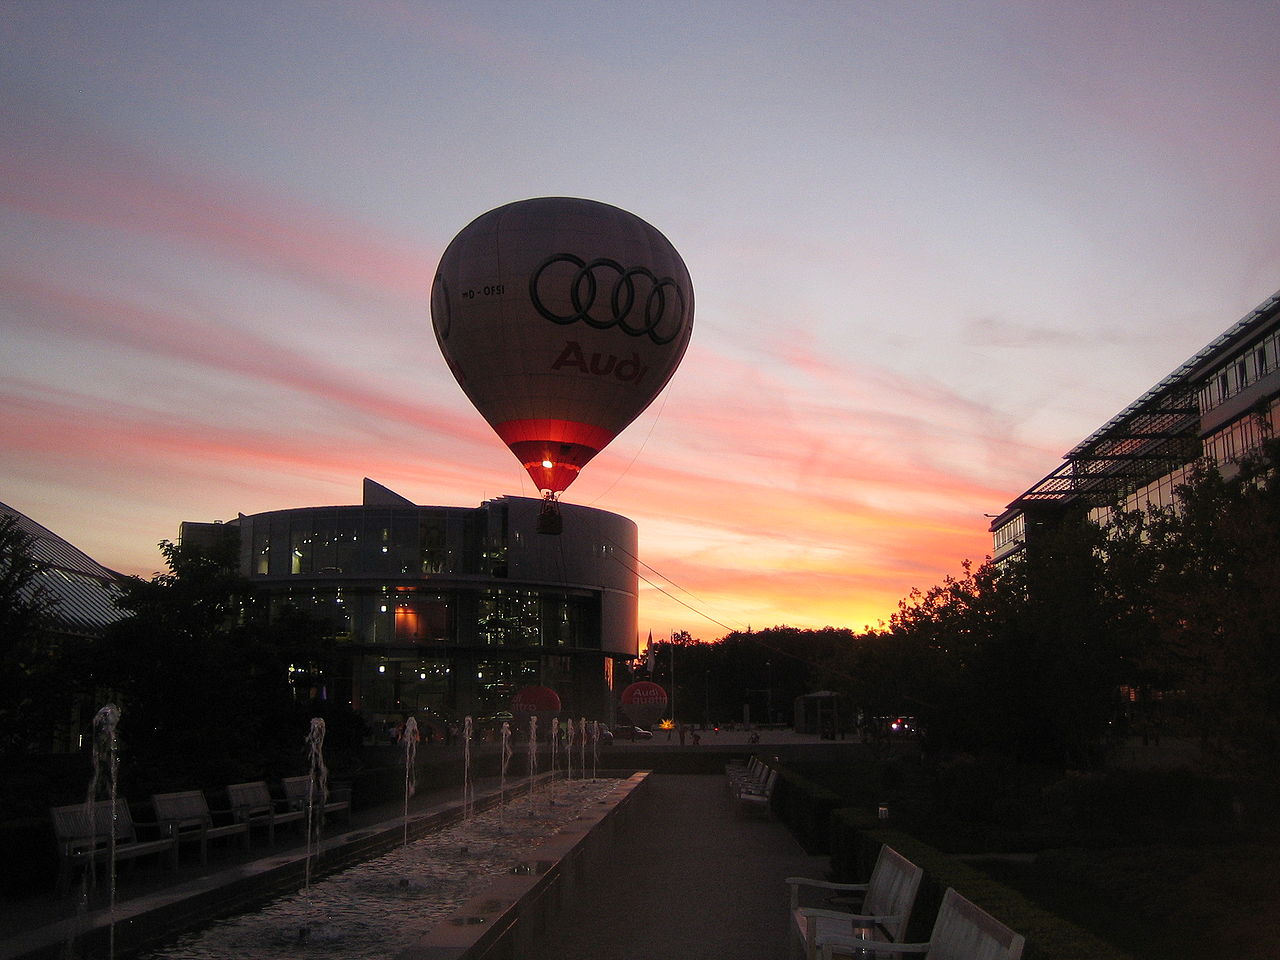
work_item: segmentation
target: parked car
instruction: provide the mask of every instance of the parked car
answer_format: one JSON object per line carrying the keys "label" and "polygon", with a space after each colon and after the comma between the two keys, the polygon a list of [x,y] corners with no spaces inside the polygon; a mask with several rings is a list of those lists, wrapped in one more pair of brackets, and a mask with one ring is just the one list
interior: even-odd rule
{"label": "parked car", "polygon": [[653,735],[650,731],[635,726],[623,725],[618,725],[613,728],[613,734],[616,739],[635,740],[651,739]]}

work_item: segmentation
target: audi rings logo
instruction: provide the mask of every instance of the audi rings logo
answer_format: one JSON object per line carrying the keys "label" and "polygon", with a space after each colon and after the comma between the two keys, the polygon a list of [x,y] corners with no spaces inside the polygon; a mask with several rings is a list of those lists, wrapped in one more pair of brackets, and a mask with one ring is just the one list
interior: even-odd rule
{"label": "audi rings logo", "polygon": [[[580,321],[597,329],[607,329],[615,326],[631,337],[647,336],[657,345],[664,345],[677,338],[684,328],[687,307],[684,293],[674,279],[667,277],[659,278],[646,267],[625,268],[613,259],[598,258],[588,262],[572,254],[562,253],[548,258],[531,275],[529,285],[533,306],[544,318],[565,326]],[[560,295],[567,293],[572,312],[559,313],[545,305],[543,293],[550,295],[552,283],[568,283],[560,288]],[[548,271],[557,264],[565,264],[575,272],[562,268],[548,275]]]}

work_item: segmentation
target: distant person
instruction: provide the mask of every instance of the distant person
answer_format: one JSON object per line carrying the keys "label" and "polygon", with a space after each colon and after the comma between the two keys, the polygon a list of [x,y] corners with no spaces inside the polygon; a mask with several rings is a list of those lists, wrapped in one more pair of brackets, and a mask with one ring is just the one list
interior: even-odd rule
{"label": "distant person", "polygon": [[678,725],[678,730],[679,740],[681,745],[685,745],[686,733],[685,727],[682,723]]}

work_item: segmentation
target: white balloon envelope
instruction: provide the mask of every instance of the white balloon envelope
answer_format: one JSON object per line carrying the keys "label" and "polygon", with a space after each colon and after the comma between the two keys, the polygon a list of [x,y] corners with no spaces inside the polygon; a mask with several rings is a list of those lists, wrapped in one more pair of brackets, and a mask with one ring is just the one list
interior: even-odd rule
{"label": "white balloon envelope", "polygon": [[431,303],[433,325],[440,348],[463,391],[524,466],[540,491],[554,497],[570,485],[584,465],[642,412],[666,385],[682,358],[692,332],[694,297],[690,276],[678,252],[661,233],[639,217],[608,204],[577,198],[538,198],[508,204],[483,214],[460,232],[444,252],[433,285]]}

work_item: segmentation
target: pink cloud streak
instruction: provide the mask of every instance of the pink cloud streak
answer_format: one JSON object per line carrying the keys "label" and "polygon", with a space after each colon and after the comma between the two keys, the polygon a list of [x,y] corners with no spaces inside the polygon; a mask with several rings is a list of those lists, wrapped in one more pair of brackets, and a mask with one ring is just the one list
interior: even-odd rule
{"label": "pink cloud streak", "polygon": [[309,283],[352,287],[392,294],[426,307],[434,264],[441,251],[417,248],[402,239],[388,237],[348,219],[291,202],[258,186],[237,183],[202,171],[188,160],[166,162],[114,142],[64,118],[47,125],[0,99],[0,120],[14,149],[0,153],[0,203],[28,215],[170,241],[174,239],[219,250],[252,265],[270,264],[275,271],[293,272]]}

